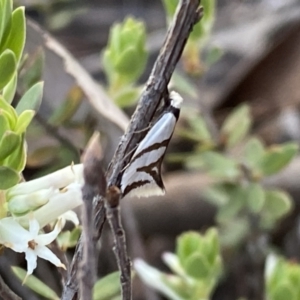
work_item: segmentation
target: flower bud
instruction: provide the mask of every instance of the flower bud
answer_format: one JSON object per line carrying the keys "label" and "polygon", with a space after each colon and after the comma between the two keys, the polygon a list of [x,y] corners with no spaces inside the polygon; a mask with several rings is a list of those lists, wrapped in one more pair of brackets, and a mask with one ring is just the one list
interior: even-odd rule
{"label": "flower bud", "polygon": [[28,194],[16,196],[11,199],[8,203],[8,210],[14,215],[20,215],[28,213],[29,211],[33,211],[40,207],[48,202],[50,197],[54,194],[54,189],[52,188],[48,188],[50,189],[44,189]]}
{"label": "flower bud", "polygon": [[104,52],[103,61],[104,69],[108,78],[110,85],[120,84],[121,86],[134,81],[140,76],[144,69],[147,59],[147,54],[145,48],[145,27],[143,23],[132,18],[128,18],[121,24],[115,24],[110,31],[109,42],[107,47]]}

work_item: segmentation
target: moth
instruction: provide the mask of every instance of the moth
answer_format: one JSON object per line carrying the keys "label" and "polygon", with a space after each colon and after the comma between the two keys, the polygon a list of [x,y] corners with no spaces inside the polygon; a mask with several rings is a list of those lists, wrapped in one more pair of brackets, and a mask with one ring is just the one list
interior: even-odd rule
{"label": "moth", "polygon": [[173,91],[169,94],[170,103],[148,132],[135,151],[131,159],[122,176],[121,183],[121,190],[124,198],[125,195],[141,197],[146,197],[154,195],[165,195],[165,190],[161,175],[161,165],[169,143],[175,128],[175,126],[179,116],[181,104],[183,100],[181,96]]}

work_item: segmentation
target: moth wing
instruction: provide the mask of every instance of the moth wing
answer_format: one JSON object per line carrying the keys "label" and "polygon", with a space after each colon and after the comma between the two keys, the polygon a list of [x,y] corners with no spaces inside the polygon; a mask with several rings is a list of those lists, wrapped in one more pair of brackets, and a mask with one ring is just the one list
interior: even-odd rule
{"label": "moth wing", "polygon": [[153,195],[162,195],[165,193],[161,177],[161,172],[160,168],[162,159],[165,153],[167,145],[173,133],[176,123],[176,117],[171,113],[166,113],[156,122],[139,145],[133,156],[129,165],[122,176],[121,187],[123,195],[130,194],[130,196],[147,197]]}

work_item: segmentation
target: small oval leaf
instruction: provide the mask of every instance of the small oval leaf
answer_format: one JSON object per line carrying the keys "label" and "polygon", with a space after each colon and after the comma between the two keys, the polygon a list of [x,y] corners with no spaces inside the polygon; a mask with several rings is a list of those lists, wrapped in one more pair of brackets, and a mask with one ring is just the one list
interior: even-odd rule
{"label": "small oval leaf", "polygon": [[240,171],[237,162],[234,160],[226,157],[216,152],[211,151],[207,151],[201,155],[202,158],[207,170],[211,176],[230,180],[235,179],[240,175]]}
{"label": "small oval leaf", "polygon": [[10,129],[9,122],[9,117],[8,117],[6,112],[2,111],[4,110],[0,108],[0,140],[1,138],[4,134],[6,131]]}
{"label": "small oval leaf", "polygon": [[24,111],[27,110],[32,110],[36,111],[38,110],[42,100],[43,92],[43,82],[39,82],[34,85],[23,95],[18,104],[16,107],[16,110],[19,115]]}
{"label": "small oval leaf", "polygon": [[247,164],[249,167],[253,168],[257,167],[258,162],[260,161],[265,153],[265,148],[263,144],[260,139],[254,138],[252,138],[248,140],[245,146],[244,152],[244,156]]}
{"label": "small oval leaf", "polygon": [[11,154],[11,155],[4,160],[3,165],[9,167],[18,172],[20,172],[24,169],[26,162],[26,144],[24,140],[24,133],[22,136],[22,141],[19,145]]}
{"label": "small oval leaf", "polygon": [[195,252],[200,249],[202,241],[200,234],[196,232],[187,232],[181,235],[177,238],[176,249],[176,253],[178,257],[181,264],[183,265],[188,258],[190,256]]}
{"label": "small oval leaf", "polygon": [[6,131],[4,135],[2,137],[0,141],[0,161],[2,161],[7,157],[12,154],[13,151],[18,147],[21,142],[21,137],[17,134],[11,131]]}
{"label": "small oval leaf", "polygon": [[10,31],[8,36],[5,42],[1,48],[1,50],[5,49],[9,49],[13,51],[15,55],[17,63],[19,62],[22,54],[25,43],[26,32],[25,17],[24,7],[19,7],[14,10],[12,14]]}
{"label": "small oval leaf", "polygon": [[250,210],[254,213],[259,213],[263,207],[265,202],[265,195],[263,187],[258,183],[250,183],[247,189],[246,194],[247,192],[246,198],[247,196],[247,204]]}
{"label": "small oval leaf", "polygon": [[120,281],[119,283],[120,277],[120,273],[118,272],[114,272],[112,273],[107,275],[101,279],[97,281],[94,287],[93,294],[93,300],[104,300],[111,299],[116,296],[120,295],[121,290],[120,287]]}
{"label": "small oval leaf", "polygon": [[242,104],[244,105],[239,106],[228,116],[224,122],[220,132],[222,138],[220,139],[224,139],[226,145],[230,147],[233,146],[244,138],[248,132],[251,126],[250,109],[248,105]]}
{"label": "small oval leaf", "polygon": [[289,164],[292,159],[294,158],[298,151],[298,145],[295,143],[287,143],[285,144],[271,147],[268,151],[264,154],[259,163],[259,167],[261,171],[265,176],[269,176],[279,172],[280,171]]}
{"label": "small oval leaf", "polygon": [[0,109],[2,109],[4,114],[5,114],[9,122],[10,128],[11,129],[13,130],[15,127],[17,120],[17,115],[15,110],[10,104],[6,102],[4,98],[0,96]]}
{"label": "small oval leaf", "polygon": [[15,73],[17,67],[16,58],[14,54],[11,50],[7,49],[0,56],[0,90],[2,90],[10,81]]}
{"label": "small oval leaf", "polygon": [[205,279],[210,276],[211,270],[211,269],[207,260],[201,253],[194,253],[188,258],[183,266],[188,275],[198,279]]}
{"label": "small oval leaf", "polygon": [[17,184],[19,182],[20,178],[19,173],[14,170],[8,167],[4,166],[0,166],[0,190],[5,190],[10,188]]}
{"label": "small oval leaf", "polygon": [[15,72],[14,76],[13,76],[8,84],[4,87],[3,92],[3,96],[6,101],[6,102],[10,104],[13,100],[15,95],[17,84],[17,72]]}
{"label": "small oval leaf", "polygon": [[278,190],[270,190],[265,192],[266,197],[265,202],[265,211],[275,219],[281,217],[286,214],[291,210],[293,202],[288,194],[282,191]]}
{"label": "small oval leaf", "polygon": [[35,111],[31,110],[26,110],[22,112],[18,118],[17,123],[15,128],[15,132],[19,134],[21,134],[25,132],[28,126],[32,120],[35,114]]}
{"label": "small oval leaf", "polygon": [[7,0],[5,1],[0,1],[0,45],[1,45],[6,42],[5,41],[10,29],[11,24],[12,4],[12,0]]}
{"label": "small oval leaf", "polygon": [[76,112],[80,106],[83,95],[82,89],[77,86],[75,86],[70,89],[66,98],[60,106],[54,111],[49,120],[49,124],[50,123],[55,126],[59,126],[63,124],[65,122],[71,119]]}

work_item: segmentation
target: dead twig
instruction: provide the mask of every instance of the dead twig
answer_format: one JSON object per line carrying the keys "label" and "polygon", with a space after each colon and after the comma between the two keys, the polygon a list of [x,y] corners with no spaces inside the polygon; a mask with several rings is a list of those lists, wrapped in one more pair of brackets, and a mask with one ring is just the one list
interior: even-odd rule
{"label": "dead twig", "polygon": [[110,186],[107,191],[105,204],[106,208],[106,215],[113,233],[114,239],[114,250],[117,261],[118,267],[120,271],[120,277],[122,292],[122,300],[132,300],[131,281],[131,263],[127,253],[126,240],[124,231],[122,226],[120,214],[120,208],[119,201],[121,197],[120,189],[114,186]]}
{"label": "dead twig", "polygon": [[104,196],[106,189],[106,181],[104,173],[102,169],[102,152],[100,146],[99,133],[96,133],[91,139],[89,144],[86,149],[86,151],[83,156],[84,172],[84,181],[85,183],[82,189],[82,195],[84,204],[82,208],[82,222],[83,232],[82,236],[83,252],[83,258],[80,267],[80,272],[78,272],[78,278],[80,289],[80,299],[92,300],[93,296],[93,289],[96,279],[96,259],[94,243],[94,233],[93,206],[93,201],[99,196]]}
{"label": "dead twig", "polygon": [[[199,0],[182,0],[179,4],[174,20],[169,29],[164,44],[153,68],[136,110],[132,118],[127,131],[122,138],[120,142],[107,172],[108,183],[108,187],[117,187],[120,185],[121,171],[130,161],[131,155],[126,156],[140,141],[146,133],[142,129],[147,128],[153,117],[161,99],[165,93],[172,74],[181,55],[188,37],[192,29],[194,24],[198,22],[202,14],[202,10],[199,6]],[[77,294],[76,274],[78,266],[82,253],[82,248],[79,244],[75,251],[75,254],[72,263],[69,278],[64,288],[62,299],[74,299],[76,292]],[[106,218],[104,212],[103,202],[100,201],[95,213],[98,217],[95,227],[97,232],[101,232],[104,223]]]}

